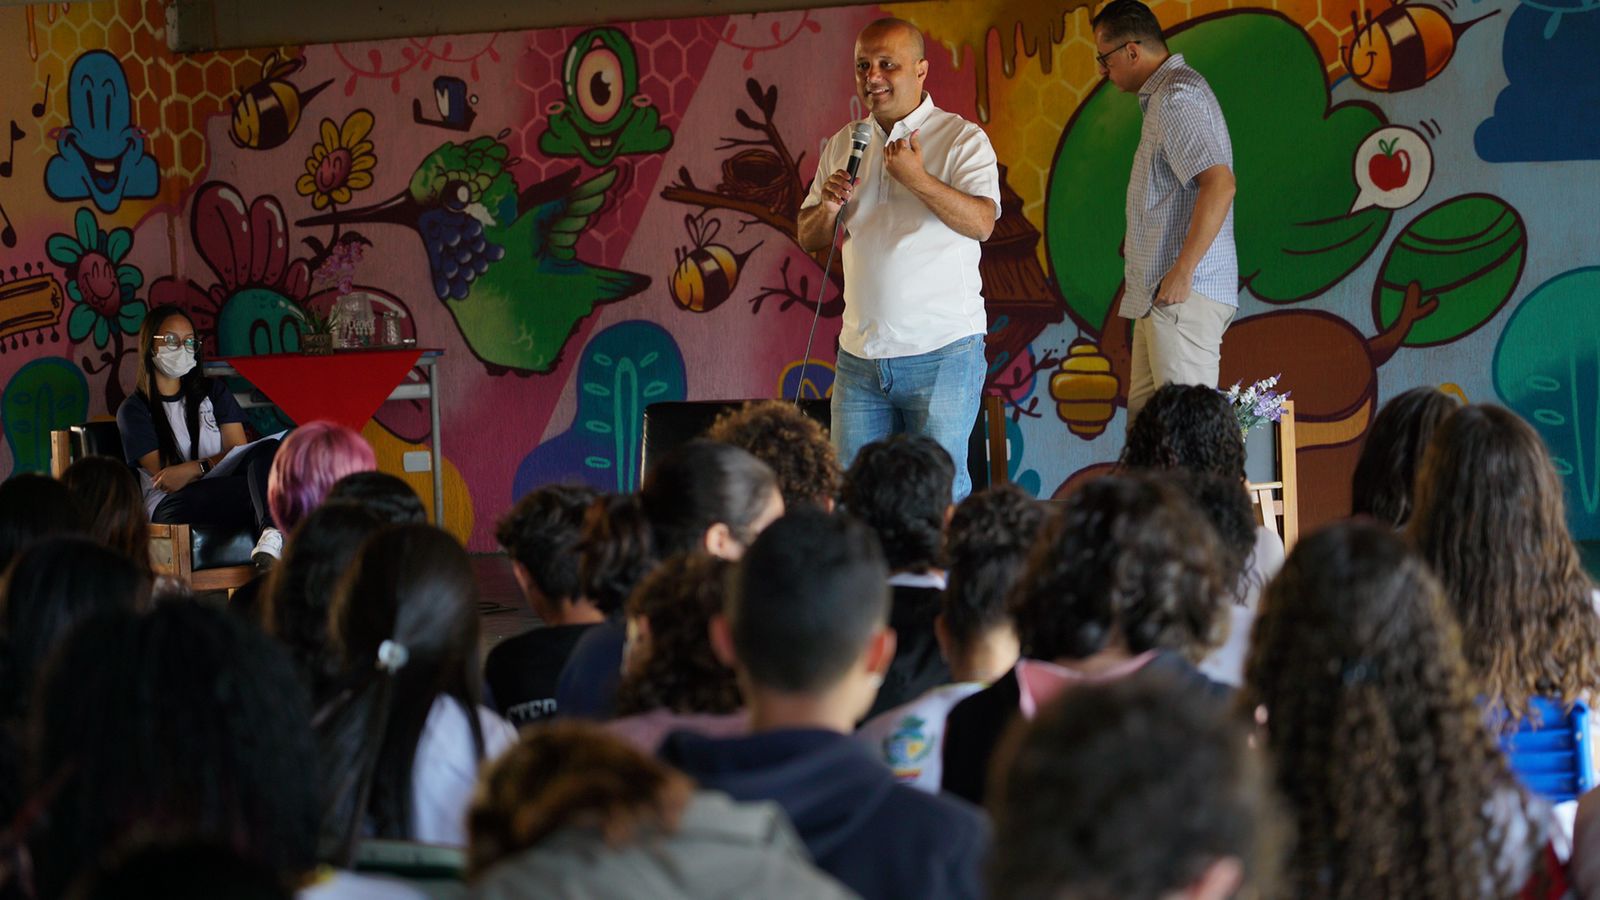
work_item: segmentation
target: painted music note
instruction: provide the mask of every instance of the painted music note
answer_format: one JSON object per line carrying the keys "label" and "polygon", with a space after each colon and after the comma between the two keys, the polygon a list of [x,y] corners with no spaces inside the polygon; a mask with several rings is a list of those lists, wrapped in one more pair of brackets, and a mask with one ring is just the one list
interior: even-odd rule
{"label": "painted music note", "polygon": [[4,220],[4,228],[0,232],[0,242],[9,248],[14,248],[17,244],[17,235],[12,223],[3,206],[4,205],[0,205],[0,220]]}
{"label": "painted music note", "polygon": [[10,178],[14,170],[13,162],[16,142],[27,135],[14,119],[10,124],[10,139],[6,159],[0,162],[0,178]]}
{"label": "painted music note", "polygon": [[51,75],[47,73],[46,80],[44,87],[44,95],[41,100],[32,105],[31,110],[32,116],[37,119],[44,116],[46,109],[46,104],[48,99]]}

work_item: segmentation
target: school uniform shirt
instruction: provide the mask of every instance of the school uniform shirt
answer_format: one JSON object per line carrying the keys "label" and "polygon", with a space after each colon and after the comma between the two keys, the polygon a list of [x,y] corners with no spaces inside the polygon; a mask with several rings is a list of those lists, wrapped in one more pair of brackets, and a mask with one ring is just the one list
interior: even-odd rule
{"label": "school uniform shirt", "polygon": [[245,413],[222,379],[211,379],[207,396],[201,400],[198,410],[200,420],[197,447],[191,445],[184,398],[158,395],[159,412],[154,409],[142,394],[135,392],[123,401],[116,414],[125,459],[138,475],[148,514],[153,514],[155,509],[168,494],[153,487],[153,479],[140,464],[140,459],[160,447],[153,415],[163,415],[169,424],[179,453],[185,461],[214,455],[222,451],[221,424],[246,424]]}
{"label": "school uniform shirt", "polygon": [[989,826],[981,811],[954,798],[924,793],[897,783],[892,773],[852,736],[826,730],[796,729],[758,733],[747,737],[716,739],[681,731],[668,735],[659,756],[706,788],[721,791],[740,801],[774,800],[786,812],[818,867],[867,900],[898,898],[974,898],[982,896],[983,864],[989,845]]}
{"label": "school uniform shirt", "polygon": [[960,682],[933,688],[917,699],[873,718],[857,731],[856,737],[864,743],[890,768],[901,783],[929,793],[939,793],[942,776],[942,745],[947,715],[956,704],[987,686],[982,682]]}
{"label": "school uniform shirt", "polygon": [[[884,148],[889,141],[907,139],[916,131],[925,169],[945,184],[967,194],[992,200],[995,220],[1001,217],[997,157],[982,128],[934,105],[932,97],[924,91],[921,104],[887,133],[870,117],[871,139],[864,151],[853,196],[843,212],[846,235],[840,252],[845,280],[845,308],[839,340],[841,349],[861,359],[886,359],[924,354],[987,329],[979,265],[981,242],[958,233],[942,222],[919,198],[885,171]],[[852,122],[834,135],[822,151],[814,180],[802,210],[822,203],[822,187],[833,172],[846,168],[851,150]]]}
{"label": "school uniform shirt", "polygon": [[493,701],[492,706],[514,726],[518,727],[555,716],[558,711],[557,688],[562,670],[582,637],[593,626],[589,624],[542,626],[502,641],[491,649],[485,662],[485,680]]}
{"label": "school uniform shirt", "polygon": [[492,711],[481,707],[476,710],[484,743],[484,753],[481,759],[477,756],[466,712],[454,698],[442,694],[434,700],[417,745],[412,768],[412,839],[419,842],[463,847],[467,845],[466,815],[480,766],[493,760],[512,746],[518,738],[515,729]]}
{"label": "school uniform shirt", "polygon": [[889,624],[896,632],[896,651],[875,699],[865,718],[870,719],[915,699],[930,689],[951,682],[951,675],[938,645],[934,625],[939,612],[942,593],[946,585],[945,577],[937,573],[898,573],[888,579],[892,592]]}

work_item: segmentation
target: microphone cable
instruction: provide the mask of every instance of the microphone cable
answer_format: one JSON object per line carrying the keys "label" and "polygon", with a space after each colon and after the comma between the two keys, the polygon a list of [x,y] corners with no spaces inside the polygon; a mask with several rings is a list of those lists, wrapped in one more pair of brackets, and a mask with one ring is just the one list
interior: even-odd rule
{"label": "microphone cable", "polygon": [[829,284],[828,276],[840,242],[843,226],[843,214],[847,204],[840,208],[835,220],[828,256],[823,270],[812,321],[809,331],[795,392],[792,402],[798,407],[805,382],[805,375],[808,367],[816,329],[819,322],[823,299]]}

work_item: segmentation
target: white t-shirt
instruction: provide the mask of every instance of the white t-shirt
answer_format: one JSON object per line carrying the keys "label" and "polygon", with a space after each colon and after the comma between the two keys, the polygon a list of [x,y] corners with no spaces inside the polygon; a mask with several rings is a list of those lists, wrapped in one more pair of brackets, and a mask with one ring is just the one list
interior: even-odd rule
{"label": "white t-shirt", "polygon": [[987,686],[981,682],[961,682],[933,688],[915,700],[880,714],[861,726],[856,733],[857,738],[867,743],[875,754],[891,768],[900,782],[929,793],[939,793],[942,775],[942,740],[948,715],[956,704]]}
{"label": "white t-shirt", "polygon": [[434,700],[418,743],[412,769],[412,836],[418,842],[464,847],[467,843],[465,819],[480,765],[494,759],[514,744],[517,738],[515,729],[492,711],[480,706],[477,711],[484,740],[484,757],[480,762],[475,753],[469,722],[460,704],[450,696],[440,695]]}
{"label": "white t-shirt", "polygon": [[[895,358],[931,352],[957,340],[988,331],[979,270],[980,242],[951,230],[909,190],[884,171],[884,147],[887,141],[904,139],[916,130],[926,170],[946,184],[969,195],[990,198],[996,220],[1001,215],[997,158],[982,128],[936,106],[925,92],[921,104],[886,135],[872,119],[872,140],[864,150],[854,195],[844,211],[845,238],[841,249],[846,301],[839,346],[861,359]],[[832,136],[824,150],[803,209],[821,204],[823,184],[833,172],[847,167],[853,122]]]}
{"label": "white t-shirt", "polygon": [[[200,424],[198,435],[199,453],[190,445],[189,431],[183,399],[160,402],[160,406],[167,419],[180,455],[186,460],[214,456],[222,451],[222,438],[212,401],[209,397],[202,400],[198,409]],[[153,477],[140,466],[137,471],[148,514],[153,515],[156,508],[169,494],[153,487]]]}
{"label": "white t-shirt", "polygon": [[1255,616],[1259,605],[1259,596],[1266,583],[1274,577],[1285,561],[1285,550],[1281,539],[1274,530],[1258,525],[1255,546],[1236,587],[1234,601],[1229,604],[1230,627],[1227,639],[1198,665],[1198,670],[1214,681],[1234,686],[1241,686]]}

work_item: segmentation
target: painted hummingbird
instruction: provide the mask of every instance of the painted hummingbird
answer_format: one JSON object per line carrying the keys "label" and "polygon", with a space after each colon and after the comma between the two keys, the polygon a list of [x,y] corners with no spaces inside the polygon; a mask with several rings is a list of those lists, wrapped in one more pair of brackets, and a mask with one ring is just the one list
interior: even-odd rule
{"label": "painted hummingbird", "polygon": [[297,221],[300,226],[382,222],[408,226],[420,236],[427,254],[433,291],[451,313],[471,350],[494,371],[504,368],[522,373],[550,371],[578,322],[596,306],[632,296],[649,286],[649,276],[592,265],[576,257],[576,240],[603,205],[618,172],[612,168],[581,182],[576,168],[519,192],[507,164],[509,149],[496,138],[485,136],[463,143],[445,143],[422,160],[404,191],[374,206],[341,210]]}

